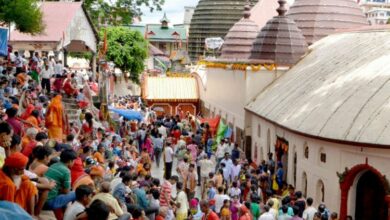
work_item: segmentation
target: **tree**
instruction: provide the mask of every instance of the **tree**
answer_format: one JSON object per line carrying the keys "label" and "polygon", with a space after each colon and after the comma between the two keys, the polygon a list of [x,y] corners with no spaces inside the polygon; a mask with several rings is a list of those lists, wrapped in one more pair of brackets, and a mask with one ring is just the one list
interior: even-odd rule
{"label": "tree", "polygon": [[[124,26],[132,24],[134,17],[142,15],[141,7],[146,6],[152,11],[157,10],[161,10],[161,6],[164,4],[165,0],[84,0],[84,5],[90,16],[95,26],[98,27],[102,24],[105,24],[115,26]],[[57,0],[50,0],[53,1],[59,1]]]}
{"label": "tree", "polygon": [[124,27],[109,27],[104,30],[100,30],[100,38],[104,40],[104,32],[107,31],[107,47],[106,60],[113,61],[116,67],[120,69],[124,73],[130,73],[130,78],[134,83],[139,83],[139,75],[144,69],[144,61],[147,57],[148,49],[148,42],[144,38],[140,32],[132,30],[128,28]]}
{"label": "tree", "polygon": [[38,0],[0,0],[0,21],[8,24],[13,23],[20,32],[33,34],[37,34],[41,33],[44,29],[44,25],[42,21],[43,16],[41,11],[38,5]]}

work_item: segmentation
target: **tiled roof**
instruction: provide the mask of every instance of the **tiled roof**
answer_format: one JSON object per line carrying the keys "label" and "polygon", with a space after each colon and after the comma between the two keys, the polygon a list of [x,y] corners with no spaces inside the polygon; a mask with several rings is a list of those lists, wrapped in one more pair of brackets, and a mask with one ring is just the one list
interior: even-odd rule
{"label": "tiled roof", "polygon": [[265,27],[261,31],[254,42],[252,52],[250,59],[255,60],[273,60],[277,66],[291,66],[298,62],[303,55],[307,52],[308,46],[301,32],[293,20],[287,17],[285,14],[287,10],[285,7],[286,1],[284,0],[279,0],[280,7],[277,10],[279,15],[268,21]]}
{"label": "tiled roof", "polygon": [[43,34],[33,36],[29,34],[22,33],[16,30],[11,33],[11,38],[10,40],[15,42],[19,41],[26,41],[49,42],[58,42],[62,40],[64,31],[67,29],[78,10],[82,10],[82,2],[43,2],[40,7],[43,14],[43,21],[45,25],[45,29]]}
{"label": "tiled roof", "polygon": [[305,37],[309,45],[320,39],[328,35],[333,33],[337,30],[344,29],[356,28],[361,26],[368,25],[367,19],[363,13],[356,0],[296,0],[288,12],[288,16],[294,20]]}
{"label": "tiled roof", "polygon": [[[181,38],[182,41],[186,41],[187,36],[187,32],[185,27],[180,26],[176,26],[165,28],[161,28],[161,24],[150,24],[146,25],[130,25],[130,29],[136,30],[140,32],[141,32],[141,34],[147,37],[149,41],[154,42],[174,42]],[[179,35],[175,35],[176,32]],[[149,33],[144,33],[147,31]]]}
{"label": "tiled roof", "polygon": [[[195,61],[203,54],[205,46],[205,39],[212,37],[219,37],[223,38],[227,33],[232,26],[242,18],[242,14],[247,1],[248,0],[200,0],[196,8],[192,18],[189,33],[189,54],[192,60]],[[251,0],[252,5],[258,0]]]}
{"label": "tiled roof", "polygon": [[250,5],[245,5],[244,18],[235,24],[233,26],[229,31],[225,37],[225,41],[223,45],[220,58],[222,59],[241,60],[245,60],[249,58],[251,54],[253,43],[258,33],[259,29],[255,22],[250,19]]}
{"label": "tiled roof", "polygon": [[147,100],[154,101],[198,101],[199,96],[196,78],[192,77],[154,77],[150,76],[145,78],[145,81],[143,85],[142,97]]}

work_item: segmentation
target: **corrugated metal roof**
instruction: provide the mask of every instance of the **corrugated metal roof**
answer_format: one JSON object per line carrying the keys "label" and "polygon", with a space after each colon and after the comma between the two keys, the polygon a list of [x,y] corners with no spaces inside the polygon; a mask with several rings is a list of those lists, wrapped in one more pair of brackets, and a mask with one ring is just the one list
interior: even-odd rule
{"label": "corrugated metal roof", "polygon": [[317,42],[313,45],[309,54],[295,66],[272,84],[253,101],[246,108],[262,117],[286,128],[315,137],[330,139],[349,142],[383,145],[390,145],[390,30],[342,33],[329,36]]}
{"label": "corrugated metal roof", "polygon": [[70,24],[75,15],[78,10],[82,10],[82,2],[43,2],[40,8],[43,14],[43,21],[46,26],[43,34],[33,36],[33,35],[22,33],[16,30],[11,33],[11,37],[10,41],[16,42],[19,41],[53,42],[59,42],[63,37],[64,32]]}
{"label": "corrugated metal roof", "polygon": [[148,76],[145,80],[143,87],[143,98],[147,100],[174,101],[197,101],[199,98],[197,83],[196,79],[193,77],[154,77]]}

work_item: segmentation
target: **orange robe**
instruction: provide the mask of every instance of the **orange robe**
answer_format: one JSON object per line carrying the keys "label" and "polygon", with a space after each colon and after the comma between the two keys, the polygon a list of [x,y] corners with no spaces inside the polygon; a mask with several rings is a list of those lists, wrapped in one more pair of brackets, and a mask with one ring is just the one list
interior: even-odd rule
{"label": "orange robe", "polygon": [[28,127],[34,126],[33,127],[39,130],[38,131],[40,130],[38,119],[33,116],[29,116],[26,120],[26,122],[30,123],[28,125]]}
{"label": "orange robe", "polygon": [[105,162],[103,155],[99,152],[97,152],[93,155],[95,160],[101,164],[104,164]]}
{"label": "orange robe", "polygon": [[53,98],[49,106],[48,107],[46,115],[46,126],[48,129],[48,135],[50,139],[55,139],[59,141],[63,140],[64,131],[65,126],[64,115],[63,116],[64,110],[62,104],[62,98],[59,94],[57,96]]}
{"label": "orange robe", "polygon": [[32,198],[36,196],[38,193],[38,191],[35,185],[29,180],[27,176],[23,175],[22,177],[22,181],[20,186],[18,190],[11,179],[1,170],[0,171],[0,200],[3,200],[16,203],[26,210],[29,202],[30,202]]}

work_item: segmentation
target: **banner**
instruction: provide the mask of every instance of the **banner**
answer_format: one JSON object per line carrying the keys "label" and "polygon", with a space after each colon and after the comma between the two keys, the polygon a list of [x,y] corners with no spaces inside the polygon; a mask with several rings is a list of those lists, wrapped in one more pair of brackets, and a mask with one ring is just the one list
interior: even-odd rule
{"label": "banner", "polygon": [[8,56],[8,29],[2,28],[0,28],[0,56]]}

